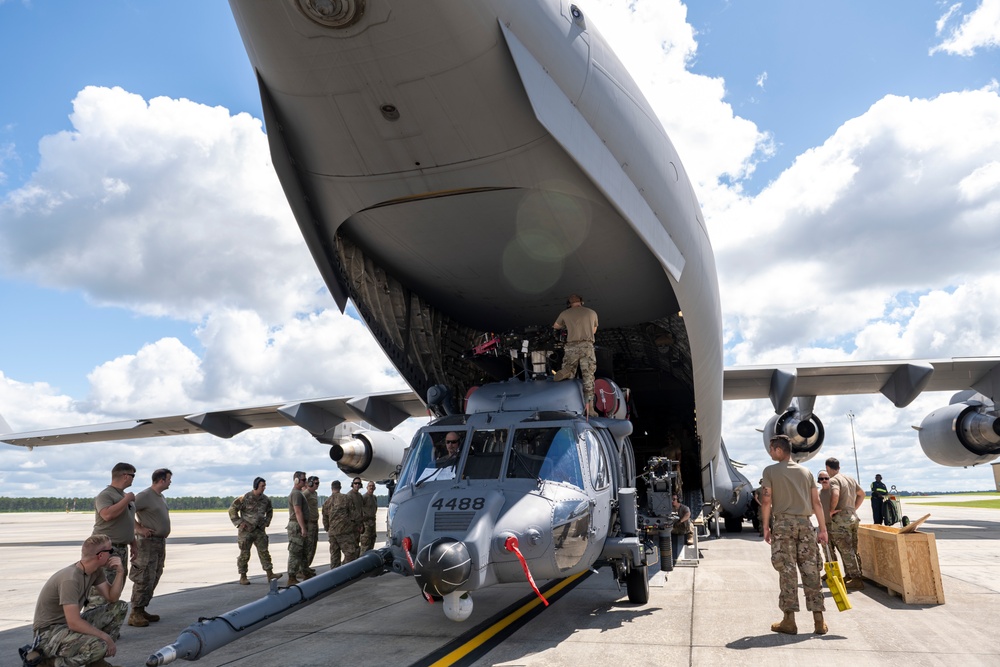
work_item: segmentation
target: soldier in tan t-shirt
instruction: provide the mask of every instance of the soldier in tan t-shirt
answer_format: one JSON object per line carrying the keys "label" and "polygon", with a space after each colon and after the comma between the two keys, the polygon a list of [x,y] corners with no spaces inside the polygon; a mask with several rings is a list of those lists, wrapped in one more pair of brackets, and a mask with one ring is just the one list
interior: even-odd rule
{"label": "soldier in tan t-shirt", "polygon": [[826,471],[830,478],[829,484],[830,492],[830,522],[828,527],[831,547],[839,551],[845,566],[845,585],[848,590],[862,590],[864,586],[857,547],[859,519],[856,512],[865,501],[865,493],[858,482],[840,471],[839,460],[831,457],[826,460]]}
{"label": "soldier in tan t-shirt", "polygon": [[127,624],[136,627],[146,627],[151,622],[160,621],[159,615],[150,613],[145,609],[151,602],[155,588],[162,574],[165,560],[165,541],[170,533],[169,511],[162,493],[171,485],[172,473],[169,469],[161,468],[153,472],[151,486],[136,495],[135,504],[135,531],[137,538],[136,556],[129,577],[133,583],[131,600],[132,610]]}
{"label": "soldier in tan t-shirt", "polygon": [[596,369],[596,357],[594,349],[595,336],[598,326],[597,312],[584,306],[583,298],[573,293],[568,299],[569,307],[562,311],[553,325],[554,329],[565,329],[567,333],[562,366],[553,378],[556,382],[576,377],[578,367],[582,377],[585,403],[585,414],[593,414],[595,393],[594,380]]}
{"label": "soldier in tan t-shirt", "polygon": [[[135,494],[125,491],[134,481],[136,468],[129,463],[119,462],[112,468],[112,482],[95,497],[95,524],[92,534],[103,534],[110,538],[115,555],[121,560],[124,569],[123,574],[128,575],[128,563],[136,558],[136,546],[134,526],[135,508]],[[109,583],[114,580],[114,572],[109,570],[105,573]]]}
{"label": "soldier in tan t-shirt", "polygon": [[[119,599],[124,585],[124,566],[119,556],[115,555],[109,537],[96,533],[83,542],[80,561],[53,574],[41,589],[36,605],[32,627],[37,640],[35,645],[45,658],[53,658],[58,655],[62,664],[72,667],[99,663],[105,657],[114,657],[121,624],[128,610],[128,604]],[[87,602],[91,587],[107,602],[81,612]],[[105,568],[114,571],[114,579],[110,584],[104,577]]]}
{"label": "soldier in tan t-shirt", "polygon": [[[827,531],[821,505],[812,472],[791,460],[791,442],[787,436],[777,434],[769,442],[769,454],[776,463],[765,468],[763,476],[762,520],[765,540],[772,548],[772,566],[778,571],[780,584],[779,607],[784,615],[783,620],[770,626],[772,631],[788,634],[798,634],[794,616],[799,609],[797,582],[800,573],[806,598],[807,609],[813,612],[815,634],[826,634],[827,626],[823,618],[824,605],[820,579],[817,541],[827,543]],[[819,526],[818,536],[814,533],[810,518],[816,516]]]}

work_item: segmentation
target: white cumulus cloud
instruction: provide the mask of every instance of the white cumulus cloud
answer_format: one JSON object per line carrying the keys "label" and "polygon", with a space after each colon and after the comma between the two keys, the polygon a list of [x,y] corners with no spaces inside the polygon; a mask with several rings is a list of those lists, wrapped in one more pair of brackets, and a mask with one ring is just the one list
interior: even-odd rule
{"label": "white cumulus cloud", "polygon": [[956,26],[953,20],[961,9],[961,3],[951,5],[943,16],[936,23],[936,34],[943,37],[943,41],[930,49],[931,55],[942,51],[953,55],[972,56],[979,49],[988,49],[1000,46],[1000,0],[981,0],[980,4],[971,12],[961,17],[961,21]]}

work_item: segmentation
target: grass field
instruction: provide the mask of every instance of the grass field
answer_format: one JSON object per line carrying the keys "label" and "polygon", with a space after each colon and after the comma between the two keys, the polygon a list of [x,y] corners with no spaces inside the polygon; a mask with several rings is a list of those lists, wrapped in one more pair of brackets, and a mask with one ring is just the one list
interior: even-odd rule
{"label": "grass field", "polygon": [[907,501],[907,504],[916,505],[925,505],[966,507],[992,509],[1000,509],[1000,497],[995,498],[985,498],[974,500],[951,502],[944,502],[940,501],[930,502],[921,502]]}

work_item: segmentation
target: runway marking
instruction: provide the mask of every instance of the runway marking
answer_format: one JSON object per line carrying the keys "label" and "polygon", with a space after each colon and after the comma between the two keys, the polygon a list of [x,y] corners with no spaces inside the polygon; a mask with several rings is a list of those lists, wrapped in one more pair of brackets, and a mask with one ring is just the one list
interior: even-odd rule
{"label": "runway marking", "polygon": [[[495,646],[545,609],[540,600],[535,594],[531,593],[455,639],[436,651],[413,663],[410,667],[449,667],[455,665],[470,664]],[[591,574],[590,569],[580,573],[554,582],[544,587],[543,592],[550,602],[555,602]]]}

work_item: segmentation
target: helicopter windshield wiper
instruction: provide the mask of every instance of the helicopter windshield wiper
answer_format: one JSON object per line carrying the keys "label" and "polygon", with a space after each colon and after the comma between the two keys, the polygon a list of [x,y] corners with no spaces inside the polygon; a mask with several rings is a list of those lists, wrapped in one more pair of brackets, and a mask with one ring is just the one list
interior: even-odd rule
{"label": "helicopter windshield wiper", "polygon": [[531,468],[525,460],[523,454],[514,449],[511,449],[512,455],[516,464],[520,464],[529,477],[534,478],[540,486],[542,483],[542,479],[535,473],[531,469]]}
{"label": "helicopter windshield wiper", "polygon": [[453,475],[448,479],[452,479],[457,476],[456,473],[457,457],[448,457],[453,460],[444,459],[436,463],[434,468],[428,473],[415,482],[414,488],[419,488],[422,483],[435,479],[440,475],[442,471],[450,469]]}

